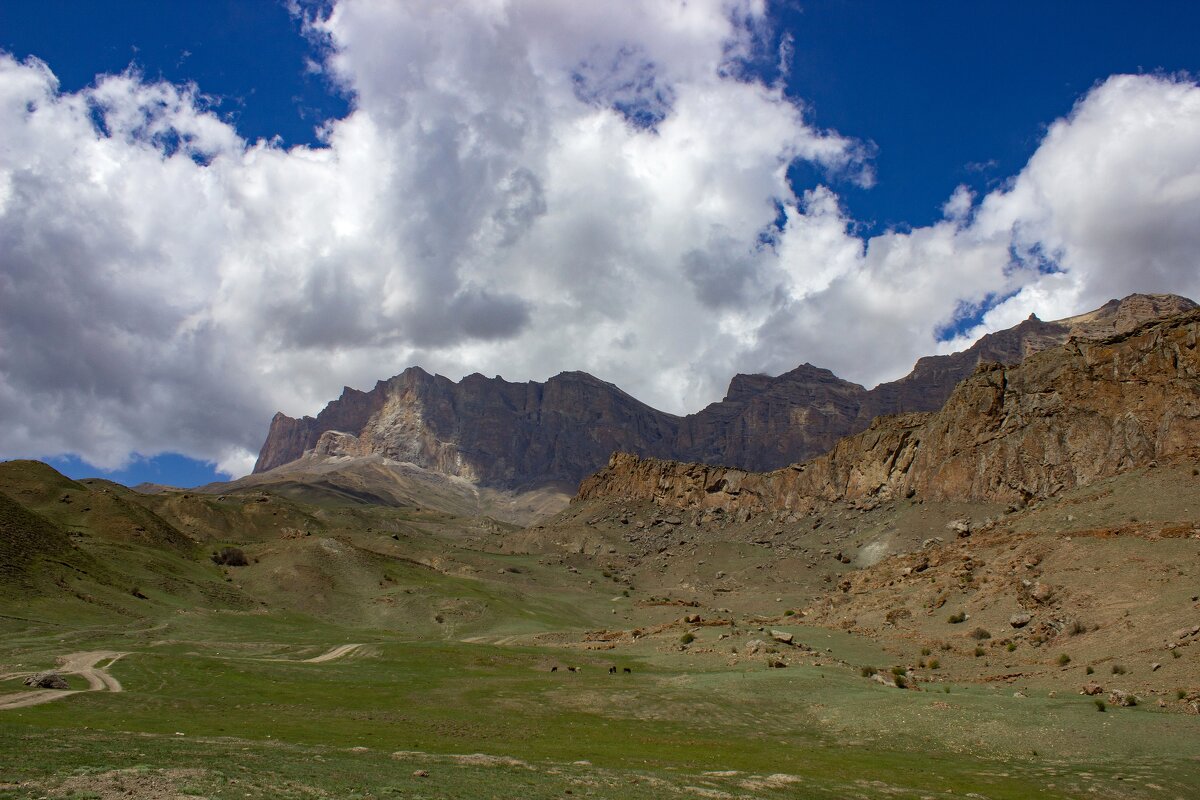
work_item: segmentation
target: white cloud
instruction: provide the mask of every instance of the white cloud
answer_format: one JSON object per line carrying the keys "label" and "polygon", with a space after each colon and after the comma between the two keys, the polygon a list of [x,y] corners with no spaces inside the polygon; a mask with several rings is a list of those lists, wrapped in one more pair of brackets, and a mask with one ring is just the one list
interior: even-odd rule
{"label": "white cloud", "polygon": [[353,111],[324,130],[327,147],[284,150],[269,142],[249,143],[207,109],[202,87],[177,87],[127,75],[106,77],[80,93],[62,94],[48,66],[0,56],[0,413],[0,457],[77,453],[97,465],[117,466],[131,454],[178,450],[241,472],[260,442],[272,412],[313,413],[345,385],[367,386],[414,363],[456,377],[473,371],[537,380],[566,369],[585,369],[668,411],[688,411],[718,397],[734,370],[781,372],[809,360],[866,384],[898,376],[938,345],[935,334],[962,306],[1016,293],[986,316],[977,334],[1028,315],[1063,316],[1134,290],[1200,292],[1193,254],[1200,243],[1200,89],[1187,79],[1119,76],[1097,87],[1050,130],[1030,164],[1006,187],[977,200],[962,188],[948,199],[943,223],[862,241],[829,187],[795,195],[785,179],[789,163],[800,158],[867,186],[872,177],[858,141],[814,127],[781,88],[743,78],[740,62],[763,48],[763,2],[581,4],[481,1],[422,4],[345,0],[309,26],[328,46],[322,65],[354,95]]}

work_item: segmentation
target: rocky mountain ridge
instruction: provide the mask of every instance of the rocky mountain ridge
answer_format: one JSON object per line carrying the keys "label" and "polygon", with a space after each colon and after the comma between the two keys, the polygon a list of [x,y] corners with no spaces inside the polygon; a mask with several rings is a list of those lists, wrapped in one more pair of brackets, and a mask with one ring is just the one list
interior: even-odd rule
{"label": "rocky mountain ridge", "polygon": [[1098,337],[1129,330],[1144,322],[1198,307],[1192,301],[1172,295],[1133,295],[1086,314],[1050,323],[1032,317],[1014,328],[987,335],[961,353],[921,358],[907,377],[868,390],[808,363],[780,376],[736,375],[724,399],[684,418],[650,408],[613,385],[581,372],[562,373],[544,382],[514,383],[473,374],[456,383],[413,367],[365,392],[348,388],[315,417],[275,416],[253,472],[262,473],[285,466],[305,456],[335,458],[375,455],[492,487],[514,490],[551,485],[572,486],[604,465],[614,451],[667,459],[730,465],[746,470],[768,471],[826,452],[844,437],[866,429],[878,415],[937,410],[981,361],[1015,364],[1027,356],[1077,337]]}
{"label": "rocky mountain ridge", "polygon": [[604,469],[583,482],[577,499],[651,500],[663,506],[757,513],[770,510],[808,510],[818,502],[848,501],[863,505],[913,496],[952,501],[1025,503],[1142,466],[1197,452],[1200,433],[1200,313],[1196,309],[1101,339],[1071,339],[1065,344],[1032,354],[1017,366],[983,361],[969,378],[958,385],[940,411],[878,417],[866,431],[839,441],[826,455],[768,473],[615,454]]}

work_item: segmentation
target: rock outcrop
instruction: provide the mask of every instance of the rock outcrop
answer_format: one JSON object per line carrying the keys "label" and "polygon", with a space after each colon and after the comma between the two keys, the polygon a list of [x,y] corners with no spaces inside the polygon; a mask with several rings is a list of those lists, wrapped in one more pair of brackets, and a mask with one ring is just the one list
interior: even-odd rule
{"label": "rock outcrop", "polygon": [[644,405],[614,386],[581,372],[562,373],[544,382],[514,383],[473,374],[457,383],[414,367],[364,393],[347,387],[339,400],[332,402],[315,418],[293,419],[277,413],[255,468],[256,474],[292,462],[308,452],[329,457],[377,455],[396,461],[413,463],[442,474],[466,478],[486,486],[518,488],[555,483],[574,483],[603,464],[614,450],[664,454],[677,429],[678,418]]}
{"label": "rock outcrop", "polygon": [[841,440],[824,456],[772,472],[758,473],[737,469],[615,455],[606,468],[582,483],[578,498],[650,499],[666,506],[734,510],[805,509],[820,501],[875,501],[915,495],[941,500],[1024,502],[1196,450],[1200,441],[1200,311],[1191,311],[1102,339],[1071,339],[1065,344],[1033,354],[1014,367],[985,361],[955,389],[941,411],[878,418],[862,433]]}
{"label": "rock outcrop", "polygon": [[513,383],[476,374],[457,383],[414,367],[366,392],[347,388],[317,416],[298,419],[276,414],[254,470],[262,473],[311,454],[328,457],[377,455],[493,487],[515,489],[551,484],[574,485],[604,465],[614,450],[667,459],[729,465],[752,471],[768,471],[827,452],[843,437],[866,430],[879,415],[934,411],[942,407],[954,387],[982,362],[1017,363],[1032,354],[1063,344],[1073,336],[1095,338],[1127,332],[1143,322],[1197,308],[1191,300],[1171,295],[1133,295],[1081,316],[1050,323],[1032,318],[1011,329],[984,336],[969,349],[950,355],[921,358],[907,377],[868,390],[808,363],[780,376],[736,375],[724,399],[686,417],[676,417],[644,405],[612,385],[581,372],[563,373],[544,382]]}

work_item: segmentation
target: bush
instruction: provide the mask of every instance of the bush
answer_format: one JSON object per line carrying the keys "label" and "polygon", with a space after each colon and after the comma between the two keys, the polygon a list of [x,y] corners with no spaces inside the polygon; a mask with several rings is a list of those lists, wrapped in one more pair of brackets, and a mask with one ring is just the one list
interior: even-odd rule
{"label": "bush", "polygon": [[1172,657],[1176,659],[1181,658],[1181,654],[1179,650],[1175,649],[1176,650],[1171,650],[1172,656]]}
{"label": "bush", "polygon": [[690,632],[686,632],[680,636],[680,642],[684,644],[689,644],[695,641],[696,637]]}
{"label": "bush", "polygon": [[249,563],[245,554],[240,548],[234,547],[224,547],[220,551],[212,553],[211,560],[216,564],[225,566],[238,567],[247,566]]}
{"label": "bush", "polygon": [[877,669],[872,666],[862,666],[860,670],[861,677],[871,677],[877,673]]}
{"label": "bush", "polygon": [[1095,698],[1093,702],[1099,712],[1104,712],[1106,709],[1106,705],[1105,701],[1099,698]]}
{"label": "bush", "polygon": [[907,668],[902,666],[895,666],[891,669],[891,673],[895,676],[904,676],[907,672]]}
{"label": "bush", "polygon": [[1087,632],[1088,628],[1084,623],[1079,620],[1073,620],[1067,628],[1068,635],[1073,636],[1082,634]]}
{"label": "bush", "polygon": [[936,658],[933,658],[928,661],[928,668],[931,670],[936,670],[940,668],[940,660]]}
{"label": "bush", "polygon": [[1111,673],[1114,675],[1122,675],[1126,674],[1127,669],[1123,666],[1118,664],[1114,664],[1111,668]]}
{"label": "bush", "polygon": [[929,656],[931,653],[931,649],[927,647],[923,647],[921,650],[921,655],[924,656]]}
{"label": "bush", "polygon": [[965,612],[961,612],[952,613],[948,618],[948,622],[951,624],[958,624],[963,622],[966,620],[966,616]]}
{"label": "bush", "polygon": [[1063,653],[1058,656],[1057,663],[1061,666],[1065,666],[1071,662],[1071,658],[1067,653]]}
{"label": "bush", "polygon": [[970,636],[975,639],[980,641],[990,639],[992,634],[982,627],[977,627],[971,632]]}
{"label": "bush", "polygon": [[1176,689],[1176,696],[1178,700],[1183,700],[1188,695],[1184,689]]}
{"label": "bush", "polygon": [[1006,646],[1006,650],[1011,653],[1017,649],[1017,645],[1013,642],[1009,642]]}
{"label": "bush", "polygon": [[1085,672],[1088,675],[1092,675],[1095,671],[1093,667],[1089,665],[1089,666],[1086,667]]}
{"label": "bush", "polygon": [[982,656],[986,653],[983,647],[977,646],[974,651],[974,656],[977,658]]}
{"label": "bush", "polygon": [[894,681],[897,688],[907,688],[908,682],[906,678],[903,674],[894,676]]}
{"label": "bush", "polygon": [[796,612],[792,609],[788,609],[784,612],[784,616],[793,616]]}

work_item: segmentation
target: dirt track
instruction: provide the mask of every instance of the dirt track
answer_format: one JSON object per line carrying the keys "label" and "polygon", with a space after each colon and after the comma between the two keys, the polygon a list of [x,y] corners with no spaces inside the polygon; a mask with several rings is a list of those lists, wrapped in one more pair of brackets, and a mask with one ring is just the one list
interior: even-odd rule
{"label": "dirt track", "polygon": [[321,655],[309,659],[305,659],[302,663],[321,663],[331,661],[347,655],[357,649],[364,645],[358,644],[347,644],[335,648]]}
{"label": "dirt track", "polygon": [[[88,691],[101,691],[122,692],[123,688],[119,681],[104,670],[95,666],[100,662],[109,659],[109,666],[128,653],[111,651],[92,651],[72,654],[59,658],[61,664],[55,671],[65,675],[74,674],[80,675],[86,679],[89,685]],[[32,706],[60,699],[79,692],[74,690],[37,689],[0,697],[0,710],[14,709]],[[22,677],[36,673],[15,673],[4,678]]]}

